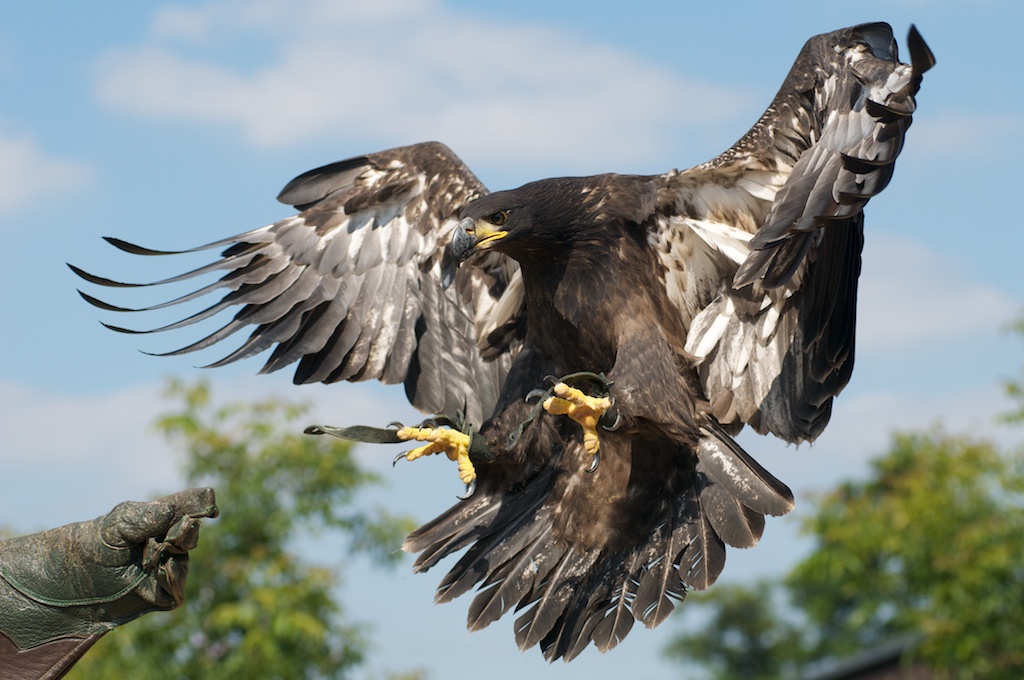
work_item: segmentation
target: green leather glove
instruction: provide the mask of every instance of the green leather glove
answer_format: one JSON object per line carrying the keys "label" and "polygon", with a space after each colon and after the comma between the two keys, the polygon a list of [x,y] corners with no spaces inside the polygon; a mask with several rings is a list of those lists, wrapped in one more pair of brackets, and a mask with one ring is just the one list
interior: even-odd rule
{"label": "green leather glove", "polygon": [[183,491],[152,502],[122,502],[106,515],[91,521],[70,524],[36,534],[0,542],[0,631],[20,650],[27,650],[59,640],[92,638],[150,611],[173,609],[182,603],[188,567],[188,551],[197,545],[200,518],[218,516],[213,489],[199,488]]}

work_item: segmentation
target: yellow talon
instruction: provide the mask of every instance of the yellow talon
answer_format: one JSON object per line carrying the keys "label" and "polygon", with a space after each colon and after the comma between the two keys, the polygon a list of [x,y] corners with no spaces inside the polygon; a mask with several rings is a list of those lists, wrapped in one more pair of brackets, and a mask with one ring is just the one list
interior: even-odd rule
{"label": "yellow talon", "polygon": [[411,450],[405,454],[405,459],[411,461],[424,456],[443,452],[451,460],[457,462],[460,479],[469,486],[476,478],[475,468],[469,457],[470,436],[454,429],[444,428],[404,427],[397,431],[397,436],[404,441],[412,440],[429,442],[425,445]]}
{"label": "yellow talon", "polygon": [[553,415],[566,415],[580,425],[583,430],[583,443],[585,451],[594,456],[598,453],[600,446],[597,430],[597,424],[602,415],[613,405],[610,397],[592,397],[575,388],[560,382],[555,385],[553,391],[555,396],[548,398],[543,404],[544,410]]}

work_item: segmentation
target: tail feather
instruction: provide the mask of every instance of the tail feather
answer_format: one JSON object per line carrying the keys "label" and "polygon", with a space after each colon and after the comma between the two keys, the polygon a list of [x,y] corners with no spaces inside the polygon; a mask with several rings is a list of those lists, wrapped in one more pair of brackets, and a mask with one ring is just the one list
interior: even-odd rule
{"label": "tail feather", "polygon": [[517,555],[496,570],[486,579],[479,592],[470,605],[467,626],[473,631],[482,629],[502,616],[511,608],[518,605],[529,596],[537,584],[537,578],[541,571],[540,565],[547,561],[552,552],[552,534],[549,522],[538,537]]}
{"label": "tail feather", "polygon": [[[594,604],[601,590],[592,587],[593,574],[584,582],[579,584],[563,613],[550,632],[540,641],[539,646],[545,658],[549,661],[561,657],[570,660],[569,651],[578,647],[581,652],[592,635],[592,631],[600,619],[594,615]],[[579,645],[581,638],[583,638],[583,645]]]}
{"label": "tail feather", "polygon": [[680,503],[666,521],[655,529],[650,552],[639,561],[639,569],[634,576],[638,583],[632,609],[633,615],[648,628],[656,627],[675,607],[674,600],[682,600],[685,595],[685,588],[680,580],[677,558],[687,543],[690,533],[687,529],[691,516],[691,509],[687,503]]}
{"label": "tail feather", "polygon": [[689,542],[679,557],[679,577],[684,584],[697,590],[705,590],[714,583],[724,567],[725,559],[725,546],[704,514],[698,512],[694,522],[690,527],[692,531]]}
{"label": "tail feather", "polygon": [[675,607],[673,599],[682,600],[686,593],[678,577],[678,568],[668,556],[662,556],[657,562],[644,568],[641,573],[632,609],[634,617],[650,629],[662,622]]}
{"label": "tail feather", "polygon": [[500,494],[480,489],[469,499],[462,501],[429,522],[410,533],[403,544],[403,550],[412,553],[422,553],[414,563],[414,572],[425,571],[447,556],[477,541],[504,529],[508,523],[535,508],[543,501],[550,490],[553,473],[551,469],[545,469],[520,491]]}
{"label": "tail feather", "polygon": [[705,426],[705,433],[698,446],[699,469],[704,472],[732,496],[756,513],[780,516],[789,512],[794,506],[793,492],[758,463],[715,423],[711,422]]}
{"label": "tail feather", "polygon": [[[437,602],[447,602],[467,592],[493,572],[493,565],[503,565],[509,563],[529,545],[537,551],[536,560],[543,561],[543,550],[536,550],[538,544],[545,545],[544,539],[549,532],[544,529],[550,526],[550,508],[537,509],[539,503],[526,508],[523,512],[484,537],[478,539],[446,576],[438,587]],[[527,558],[533,557],[533,552],[527,551]]]}
{"label": "tail feather", "polygon": [[585,577],[600,555],[597,551],[586,551],[570,547],[546,580],[545,586],[537,602],[515,621],[515,635],[517,643],[522,650],[538,644],[548,635],[563,616],[576,588]]}
{"label": "tail feather", "polygon": [[[443,558],[467,546],[479,537],[479,526],[491,522],[500,509],[500,504],[492,497],[481,495],[454,506],[431,522],[410,533],[403,545],[403,550],[413,553],[422,552],[412,566],[415,573],[425,571],[437,564]],[[466,526],[472,520],[472,525]]]}
{"label": "tail feather", "polygon": [[480,630],[512,610],[521,612],[513,625],[519,647],[539,646],[547,660],[576,658],[592,642],[602,653],[620,644],[638,620],[648,627],[658,626],[684,597],[688,588],[705,589],[715,582],[724,567],[726,545],[746,548],[757,542],[764,528],[764,513],[781,514],[793,506],[791,492],[754,461],[713,421],[702,427],[699,444],[690,450],[656,433],[608,435],[602,443],[603,464],[594,475],[622,473],[621,496],[600,505],[617,504],[603,521],[618,522],[630,516],[636,520],[608,531],[624,531],[602,543],[585,544],[565,528],[600,521],[589,514],[599,509],[585,505],[586,489],[598,479],[580,469],[560,470],[550,467],[507,492],[487,491],[485,484],[472,499],[459,504],[410,535],[404,548],[423,552],[415,566],[420,572],[459,549],[469,548],[439,584],[436,600],[442,603],[477,588],[468,613],[468,629]]}
{"label": "tail feather", "polygon": [[[699,495],[702,511],[709,521],[715,532],[728,545],[739,548],[748,548],[754,546],[761,537],[765,523],[763,515],[752,510],[731,494],[722,485],[711,483],[701,489]],[[702,466],[698,466],[700,472]]]}
{"label": "tail feather", "polygon": [[567,662],[579,655],[592,640],[600,651],[604,652],[615,646],[626,636],[633,625],[634,618],[630,610],[637,584],[630,576],[623,581],[616,562],[605,560],[602,565],[598,564],[585,581],[579,585],[573,599],[567,606],[563,616],[539,645],[548,662],[562,657]]}
{"label": "tail feather", "polygon": [[[591,636],[597,649],[602,652],[608,651],[618,645],[629,634],[635,620],[632,614],[632,604],[635,599],[638,582],[630,576],[626,576],[612,593],[612,597],[605,605],[602,611],[595,612],[591,617],[596,623],[591,632]],[[573,645],[570,652],[565,655],[567,661],[579,654],[585,648],[587,641],[583,640],[581,645],[579,640]]]}

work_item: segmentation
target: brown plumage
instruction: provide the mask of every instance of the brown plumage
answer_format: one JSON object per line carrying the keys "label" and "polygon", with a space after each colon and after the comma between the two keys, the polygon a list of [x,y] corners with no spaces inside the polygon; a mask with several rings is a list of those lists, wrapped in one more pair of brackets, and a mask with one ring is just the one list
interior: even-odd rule
{"label": "brown plumage", "polygon": [[[371,379],[404,383],[411,403],[427,413],[465,411],[489,450],[476,456],[476,493],[409,535],[405,548],[418,554],[417,572],[465,550],[438,587],[438,602],[477,589],[469,610],[469,628],[481,629],[511,609],[524,610],[514,624],[521,647],[539,645],[546,657],[571,659],[592,642],[603,652],[621,642],[636,620],[650,627],[660,623],[689,588],[708,588],[723,569],[726,545],[748,548],[758,541],[767,515],[782,515],[792,507],[792,494],[731,439],[744,424],[795,443],[816,438],[828,421],[833,399],[851,378],[864,203],[887,185],[911,117],[922,75],[935,60],[913,27],[909,37],[911,65],[900,64],[889,26],[870,23],[811,38],[766,113],[735,146],[706,164],[661,175],[558,178],[490,194],[452,152],[436,142],[399,148],[324,166],[294,179],[279,196],[301,212],[274,224],[204,247],[227,247],[219,261],[174,280],[226,269],[224,277],[169,305],[224,288],[222,300],[164,331],[240,307],[222,329],[174,354],[208,347],[244,327],[254,327],[248,340],[218,365],[274,348],[263,370],[274,370],[297,362],[296,383]],[[590,391],[609,389],[617,421],[600,432],[600,465],[584,449],[578,424],[535,408],[533,391],[547,387],[546,377],[580,372],[603,373],[608,382],[583,381]],[[141,255],[166,254],[110,239],[116,247]],[[75,270],[93,284],[126,285]],[[109,311],[131,311],[85,295],[87,300]]]}

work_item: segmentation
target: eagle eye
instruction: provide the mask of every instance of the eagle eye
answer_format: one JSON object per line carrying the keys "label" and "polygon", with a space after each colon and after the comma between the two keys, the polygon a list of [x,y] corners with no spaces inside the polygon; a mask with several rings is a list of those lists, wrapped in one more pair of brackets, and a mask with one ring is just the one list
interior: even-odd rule
{"label": "eagle eye", "polygon": [[508,221],[509,215],[509,210],[503,210],[495,213],[491,215],[487,218],[490,223],[496,226],[503,226]]}

